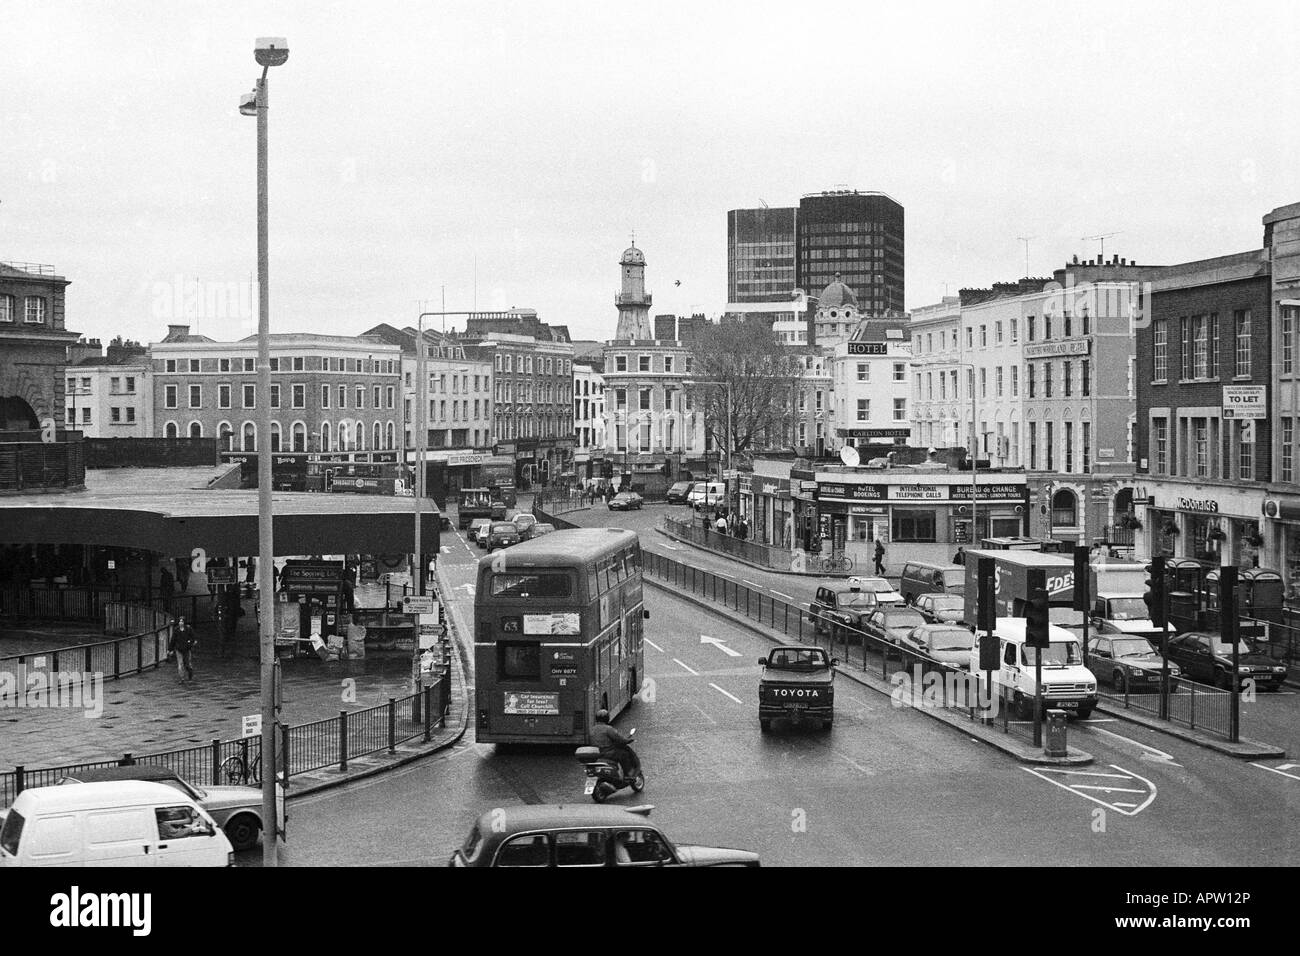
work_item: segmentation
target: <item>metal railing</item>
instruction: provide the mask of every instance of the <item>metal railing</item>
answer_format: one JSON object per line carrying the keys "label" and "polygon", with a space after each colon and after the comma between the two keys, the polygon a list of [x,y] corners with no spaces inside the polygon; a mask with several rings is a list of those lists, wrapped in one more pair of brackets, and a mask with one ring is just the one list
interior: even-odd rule
{"label": "metal railing", "polygon": [[168,612],[173,616],[184,616],[193,624],[207,623],[216,619],[216,601],[213,593],[161,595],[156,589],[125,585],[89,585],[53,586],[33,584],[28,587],[0,587],[0,619],[27,619],[51,621],[100,621],[108,603],[122,603],[151,606]]}
{"label": "metal railing", "polygon": [[[445,728],[452,695],[451,671],[449,667],[418,693],[390,699],[385,704],[301,725],[280,727],[281,751],[278,770],[289,777],[333,766],[346,771],[348,760],[382,751],[393,753],[398,745],[422,736],[428,743],[435,727]],[[138,764],[163,765],[198,786],[253,781],[252,768],[260,762],[261,737],[215,740],[203,745],[142,755],[123,754],[121,758],[87,762],[51,768],[29,768],[21,766],[0,774],[0,805],[8,806],[24,788],[55,785],[61,778],[85,769]],[[232,774],[231,766],[240,768],[239,774]]]}
{"label": "metal railing", "polygon": [[[1202,684],[1180,677],[1171,681],[1168,712],[1163,718],[1193,730],[1199,730],[1232,740],[1231,723],[1231,691]],[[1099,683],[1099,696],[1111,704],[1161,717],[1161,695],[1158,689],[1147,692],[1135,692],[1126,684],[1122,690],[1106,688]]]}
{"label": "metal railing", "polygon": [[103,608],[105,633],[124,635],[115,639],[23,654],[0,657],[0,671],[14,675],[15,686],[27,688],[27,675],[41,673],[49,676],[51,688],[76,686],[86,675],[94,674],[116,679],[152,668],[156,669],[166,657],[173,620],[164,612],[149,607],[109,602]]}

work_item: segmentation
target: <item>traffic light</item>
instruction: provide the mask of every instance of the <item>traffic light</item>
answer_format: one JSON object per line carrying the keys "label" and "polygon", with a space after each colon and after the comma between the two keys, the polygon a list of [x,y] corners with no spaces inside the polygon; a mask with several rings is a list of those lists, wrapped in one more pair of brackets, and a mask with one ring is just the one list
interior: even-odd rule
{"label": "traffic light", "polygon": [[1046,649],[1050,646],[1049,629],[1050,624],[1048,592],[1045,585],[1045,571],[1041,569],[1031,569],[1028,573],[1027,599],[1025,606],[1025,640],[1026,646]]}
{"label": "traffic light", "polygon": [[1091,569],[1089,563],[1089,550],[1086,545],[1076,545],[1073,555],[1074,567],[1073,594],[1073,610],[1085,613],[1089,612],[1090,584],[1089,577]]}
{"label": "traffic light", "polygon": [[1166,624],[1166,597],[1165,593],[1166,585],[1165,558],[1161,556],[1152,557],[1151,563],[1146,566],[1147,577],[1145,583],[1145,591],[1143,598],[1147,606],[1150,619],[1156,627],[1163,628]]}
{"label": "traffic light", "polygon": [[994,559],[990,557],[979,557],[977,564],[977,627],[979,631],[987,633],[995,629],[996,600]]}

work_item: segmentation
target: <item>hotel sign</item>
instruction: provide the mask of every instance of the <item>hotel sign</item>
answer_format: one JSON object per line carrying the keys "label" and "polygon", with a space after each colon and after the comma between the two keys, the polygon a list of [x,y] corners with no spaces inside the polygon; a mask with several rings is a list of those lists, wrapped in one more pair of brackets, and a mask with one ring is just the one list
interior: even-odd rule
{"label": "hotel sign", "polygon": [[887,355],[887,343],[881,342],[847,342],[848,355],[852,356],[857,355]]}
{"label": "hotel sign", "polygon": [[1060,356],[1087,355],[1090,351],[1091,339],[1074,339],[1062,341],[1042,343],[1030,345],[1026,344],[1023,349],[1024,358],[1029,359]]}
{"label": "hotel sign", "polygon": [[1227,419],[1264,419],[1267,414],[1267,385],[1246,385],[1244,386],[1223,386],[1222,405],[1222,418]]}
{"label": "hotel sign", "polygon": [[879,500],[885,500],[885,486],[879,485],[847,485],[840,483],[817,483],[817,499]]}

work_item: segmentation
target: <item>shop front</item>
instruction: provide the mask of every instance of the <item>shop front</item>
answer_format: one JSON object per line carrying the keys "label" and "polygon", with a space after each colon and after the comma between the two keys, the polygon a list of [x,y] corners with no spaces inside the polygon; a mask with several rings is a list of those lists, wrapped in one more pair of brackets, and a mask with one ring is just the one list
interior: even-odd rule
{"label": "shop front", "polygon": [[1259,567],[1268,563],[1262,521],[1263,491],[1203,486],[1166,486],[1155,487],[1147,504],[1146,525],[1149,530],[1153,554],[1169,557],[1190,558],[1207,565],[1221,565],[1225,556],[1233,565],[1243,568]]}

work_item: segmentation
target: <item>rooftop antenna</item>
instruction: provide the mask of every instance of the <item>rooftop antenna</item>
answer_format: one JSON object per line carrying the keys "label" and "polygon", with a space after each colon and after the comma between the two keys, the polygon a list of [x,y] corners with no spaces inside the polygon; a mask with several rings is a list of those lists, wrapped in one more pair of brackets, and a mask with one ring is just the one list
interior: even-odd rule
{"label": "rooftop antenna", "polygon": [[1100,241],[1099,259],[1104,263],[1104,243],[1105,239],[1121,234],[1121,232],[1114,232],[1110,233],[1092,236],[1082,237],[1082,241]]}
{"label": "rooftop antenna", "polygon": [[1027,279],[1030,276],[1029,265],[1029,244],[1031,239],[1036,238],[1035,236],[1020,236],[1016,238],[1024,244],[1025,256],[1025,272],[1024,274]]}

